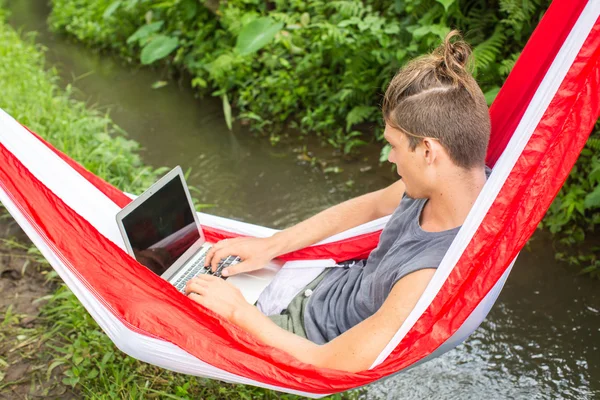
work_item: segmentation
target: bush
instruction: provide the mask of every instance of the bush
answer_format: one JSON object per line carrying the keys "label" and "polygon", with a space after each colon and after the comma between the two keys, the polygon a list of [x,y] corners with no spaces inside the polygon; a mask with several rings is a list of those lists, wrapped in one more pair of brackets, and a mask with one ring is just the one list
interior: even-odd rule
{"label": "bush", "polygon": [[[97,48],[116,50],[130,59],[137,58],[152,46],[169,43],[155,59],[175,69],[188,71],[193,76],[192,85],[200,91],[224,98],[224,105],[233,104],[239,118],[249,121],[254,129],[277,135],[287,126],[303,134],[316,133],[331,145],[349,154],[368,141],[381,140],[382,131],[379,113],[379,104],[383,90],[397,69],[408,60],[428,51],[441,40],[452,27],[460,28],[474,48],[478,78],[491,101],[549,2],[537,0],[502,0],[493,6],[482,0],[460,3],[455,0],[360,1],[242,0],[222,1],[217,9],[211,10],[194,0],[139,0],[119,1],[52,0],[53,9],[50,19],[52,29],[66,32]],[[243,29],[260,17],[283,27],[263,48],[248,52],[239,51],[238,41],[246,34]],[[359,133],[372,131],[375,126],[375,135]]]}
{"label": "bush", "polygon": [[558,258],[571,264],[582,268],[582,273],[588,273],[595,277],[600,279],[600,249],[597,229],[600,224],[600,124],[597,124],[570,175],[547,213],[542,225],[557,237],[559,246],[557,254]]}

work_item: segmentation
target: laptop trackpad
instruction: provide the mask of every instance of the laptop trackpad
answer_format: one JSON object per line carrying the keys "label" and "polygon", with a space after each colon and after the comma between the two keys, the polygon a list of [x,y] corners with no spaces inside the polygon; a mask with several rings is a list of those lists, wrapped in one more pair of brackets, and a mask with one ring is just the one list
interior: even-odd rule
{"label": "laptop trackpad", "polygon": [[273,279],[281,267],[277,262],[271,262],[268,266],[262,269],[229,277],[226,281],[240,289],[246,300],[251,304],[255,304],[263,290],[266,288]]}

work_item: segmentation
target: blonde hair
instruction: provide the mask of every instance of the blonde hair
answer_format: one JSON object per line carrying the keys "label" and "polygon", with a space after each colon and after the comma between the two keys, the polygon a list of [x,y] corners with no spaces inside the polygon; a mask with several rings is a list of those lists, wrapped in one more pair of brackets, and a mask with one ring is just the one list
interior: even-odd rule
{"label": "blonde hair", "polygon": [[383,117],[388,124],[408,135],[410,147],[413,151],[425,137],[436,138],[447,151],[452,161],[460,167],[470,168],[484,165],[491,127],[487,104],[484,95],[471,73],[472,55],[470,47],[462,40],[458,31],[452,31],[446,37],[443,43],[431,53],[412,60],[399,70],[388,86],[384,98],[382,107]]}

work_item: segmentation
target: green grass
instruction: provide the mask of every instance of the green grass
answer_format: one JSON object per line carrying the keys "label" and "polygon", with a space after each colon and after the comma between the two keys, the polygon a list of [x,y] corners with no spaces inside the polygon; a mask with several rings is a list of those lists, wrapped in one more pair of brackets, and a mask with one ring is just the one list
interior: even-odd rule
{"label": "green grass", "polygon": [[[242,385],[232,385],[170,372],[136,360],[120,352],[102,331],[66,286],[59,284],[57,291],[46,298],[48,303],[43,307],[38,328],[25,330],[18,327],[20,318],[5,309],[0,334],[0,339],[5,340],[26,334],[40,350],[31,356],[38,357],[46,379],[60,370],[62,383],[88,398],[101,399],[158,398],[184,399],[279,398],[291,399],[299,397]],[[135,142],[127,139],[124,132],[111,122],[109,117],[71,98],[72,88],[60,89],[57,84],[58,78],[55,69],[45,69],[43,49],[34,43],[31,36],[24,39],[5,23],[0,7],[0,85],[2,92],[0,107],[78,161],[91,171],[123,190],[135,193],[150,185],[161,171],[144,165],[136,153],[140,146]],[[357,392],[330,397],[333,398],[349,398],[358,396]],[[40,256],[36,249],[28,249],[35,256]],[[48,273],[49,279],[57,279],[55,273]]]}
{"label": "green grass", "polygon": [[110,120],[109,116],[89,108],[84,103],[71,99],[73,89],[70,85],[63,91],[57,86],[58,76],[54,69],[44,70],[43,49],[33,43],[32,36],[22,41],[15,32],[3,22],[0,32],[0,58],[2,62],[0,69],[0,83],[2,87],[2,95],[0,99],[0,107],[20,122],[39,134],[59,149],[78,161],[89,170],[123,190],[136,193],[149,186],[162,170],[156,170],[142,164],[138,153],[139,145],[126,137],[125,133]]}

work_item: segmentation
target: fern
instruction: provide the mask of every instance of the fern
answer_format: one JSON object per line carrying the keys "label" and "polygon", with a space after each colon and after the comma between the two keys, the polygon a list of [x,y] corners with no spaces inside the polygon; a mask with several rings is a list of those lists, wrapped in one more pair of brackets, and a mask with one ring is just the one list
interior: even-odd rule
{"label": "fern", "polygon": [[540,5],[543,0],[500,0],[499,7],[500,11],[507,14],[506,18],[502,19],[502,23],[511,27],[517,40],[521,39],[523,34],[530,30],[531,26],[536,24],[537,22],[534,17],[535,13],[540,9]]}
{"label": "fern", "polygon": [[591,137],[587,140],[586,145],[586,147],[592,150],[600,152],[600,137],[594,138],[596,137]]}
{"label": "fern", "polygon": [[268,15],[276,21],[279,21],[284,22],[285,25],[289,25],[297,23],[297,16],[294,15],[281,12],[272,12]]}
{"label": "fern", "polygon": [[364,5],[362,2],[355,0],[345,0],[343,1],[333,1],[328,5],[333,9],[344,19],[355,17],[362,18],[366,10]]}
{"label": "fern", "polygon": [[476,70],[487,68],[495,62],[498,55],[500,56],[506,37],[500,26],[497,26],[492,36],[475,47],[473,53],[474,54]]}
{"label": "fern", "polygon": [[417,4],[413,4],[416,2],[413,2],[412,6],[411,14],[415,16],[422,16],[426,14],[432,10],[432,9],[437,8],[442,15],[444,10],[442,5],[435,0],[423,0]]}
{"label": "fern", "polygon": [[364,121],[368,119],[377,109],[376,107],[368,106],[356,106],[347,114],[346,119],[346,131],[350,131],[350,129],[353,125]]}
{"label": "fern", "polygon": [[501,62],[498,71],[502,77],[507,77],[514,67],[515,64],[521,53],[522,52],[518,52],[513,54],[508,58],[502,61]]}
{"label": "fern", "polygon": [[484,40],[491,27],[495,27],[500,19],[496,14],[496,10],[488,6],[485,2],[477,1],[477,4],[474,4],[470,7],[464,9],[465,15],[459,14],[456,21],[461,25],[461,29],[467,33],[470,38],[470,41],[480,42]]}
{"label": "fern", "polygon": [[350,62],[348,65],[348,73],[352,76],[356,78],[362,73],[363,73],[369,69],[369,65],[373,63],[372,57],[368,53],[364,52],[357,52],[349,58]]}
{"label": "fern", "polygon": [[521,23],[530,20],[540,4],[540,0],[500,0],[499,5],[500,11],[508,13],[508,17],[505,21],[515,27]]}

